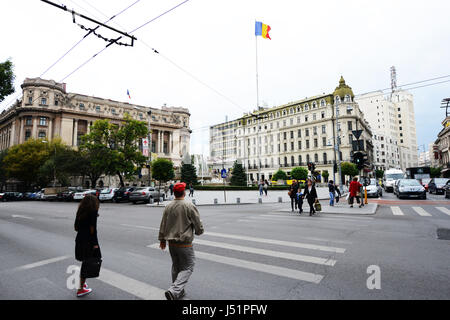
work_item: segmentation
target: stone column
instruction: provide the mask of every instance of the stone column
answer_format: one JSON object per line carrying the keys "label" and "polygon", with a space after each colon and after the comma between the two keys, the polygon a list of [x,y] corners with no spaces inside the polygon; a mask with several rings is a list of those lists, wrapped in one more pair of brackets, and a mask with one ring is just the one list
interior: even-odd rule
{"label": "stone column", "polygon": [[162,146],[162,140],[163,134],[162,134],[163,132],[159,130],[158,133],[158,147],[159,153],[163,153]]}
{"label": "stone column", "polygon": [[91,121],[87,120],[87,134],[91,133],[90,132],[90,122]]}
{"label": "stone column", "polygon": [[169,131],[169,138],[168,149],[168,153],[171,154],[172,150],[172,142],[173,136],[172,138],[173,132],[171,131]]}
{"label": "stone column", "polygon": [[33,117],[33,118],[32,122],[33,120],[32,134],[32,138],[37,139],[37,122],[38,118],[37,117]]}
{"label": "stone column", "polygon": [[23,117],[20,119],[19,138],[18,144],[20,144],[24,142],[24,119]]}
{"label": "stone column", "polygon": [[48,139],[49,141],[52,140],[53,130],[53,119],[51,118],[49,118],[48,133]]}
{"label": "stone column", "polygon": [[74,119],[75,123],[74,121],[73,137],[73,146],[77,146],[77,141],[78,125],[78,119]]}
{"label": "stone column", "polygon": [[15,134],[16,124],[16,120],[14,120],[13,122],[12,120],[11,129],[11,133],[9,147],[13,146],[15,143]]}

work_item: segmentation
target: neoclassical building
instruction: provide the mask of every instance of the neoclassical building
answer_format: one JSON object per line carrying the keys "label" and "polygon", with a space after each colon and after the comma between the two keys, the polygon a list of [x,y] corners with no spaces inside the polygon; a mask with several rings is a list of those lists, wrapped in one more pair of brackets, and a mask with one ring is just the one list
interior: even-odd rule
{"label": "neoclassical building", "polygon": [[114,123],[120,124],[126,113],[135,119],[145,121],[150,124],[152,133],[151,142],[151,152],[155,154],[160,158],[167,158],[174,162],[175,167],[180,167],[183,156],[189,152],[191,130],[189,128],[190,113],[188,109],[179,107],[171,107],[153,108],[75,93],[66,92],[66,84],[38,78],[26,78],[21,86],[23,91],[22,97],[11,107],[0,114],[0,151],[15,145],[20,144],[31,138],[50,140],[59,136],[66,144],[76,148],[80,141],[80,137],[89,132],[91,124],[98,119],[107,119]]}
{"label": "neoclassical building", "polygon": [[[356,140],[352,132],[356,130],[361,130],[360,143],[368,157],[370,163],[373,163],[373,153],[372,132],[370,127],[354,98],[353,91],[341,76],[338,87],[332,93],[320,95],[292,102],[279,106],[257,110],[252,113],[245,114],[240,118],[210,127],[210,147],[211,157],[217,160],[212,169],[230,168],[235,160],[241,162],[247,171],[249,181],[257,181],[261,179],[271,179],[274,173],[281,168],[289,174],[294,167],[301,166],[307,166],[307,162],[314,162],[317,170],[321,172],[328,171],[331,179],[339,179],[334,164],[339,164],[339,157],[343,161],[351,161]],[[338,141],[340,154],[337,151]]]}

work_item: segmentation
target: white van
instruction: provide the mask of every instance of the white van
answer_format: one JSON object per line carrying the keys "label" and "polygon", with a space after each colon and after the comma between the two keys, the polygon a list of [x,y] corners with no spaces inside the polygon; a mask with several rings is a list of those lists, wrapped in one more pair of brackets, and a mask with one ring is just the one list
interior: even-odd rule
{"label": "white van", "polygon": [[394,186],[396,181],[400,179],[404,179],[406,177],[405,173],[401,170],[397,169],[389,169],[384,172],[383,183],[385,192],[393,192],[394,190]]}

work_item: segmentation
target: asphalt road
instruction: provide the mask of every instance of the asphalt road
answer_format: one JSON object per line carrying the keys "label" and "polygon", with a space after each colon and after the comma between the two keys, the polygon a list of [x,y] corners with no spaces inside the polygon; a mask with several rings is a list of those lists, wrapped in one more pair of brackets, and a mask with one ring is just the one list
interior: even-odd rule
{"label": "asphalt road", "polygon": [[[194,273],[187,287],[186,299],[450,299],[450,240],[437,240],[437,228],[450,228],[450,201],[436,204],[435,200],[444,200],[443,196],[432,195],[426,204],[406,200],[401,204],[380,203],[377,213],[371,216],[324,214],[314,217],[282,212],[289,204],[273,204],[208,207],[198,207],[207,233],[197,238],[195,246],[197,259]],[[71,289],[72,269],[80,264],[74,259],[74,237],[73,224],[77,203],[23,202],[0,203],[0,299],[76,299],[75,290]],[[95,291],[82,299],[91,300],[114,299],[164,299],[163,291],[170,285],[170,255],[156,248],[158,229],[163,208],[140,205],[103,203],[101,207],[98,223],[100,243],[104,259],[101,277],[87,281]],[[371,275],[367,271],[370,266],[379,266],[381,289],[368,289],[367,280]],[[394,200],[393,195],[384,193],[383,200]]]}

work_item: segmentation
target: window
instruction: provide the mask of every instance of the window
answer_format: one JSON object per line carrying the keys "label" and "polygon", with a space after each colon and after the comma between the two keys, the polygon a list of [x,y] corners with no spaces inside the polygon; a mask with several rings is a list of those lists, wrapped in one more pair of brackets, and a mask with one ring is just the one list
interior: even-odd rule
{"label": "window", "polygon": [[294,131],[291,131],[290,134],[290,138],[293,139],[294,137]]}
{"label": "window", "polygon": [[25,141],[27,141],[31,136],[31,131],[30,130],[26,130],[25,133]]}
{"label": "window", "polygon": [[323,110],[321,113],[321,118],[324,119],[325,117],[325,113]]}
{"label": "window", "polygon": [[298,138],[302,137],[301,136],[301,129],[298,129]]}
{"label": "window", "polygon": [[95,108],[96,112],[100,112],[101,110],[100,106],[96,106]]}
{"label": "window", "polygon": [[44,139],[46,136],[46,132],[44,131],[39,131],[38,136],[39,139]]}
{"label": "window", "polygon": [[308,116],[306,114],[305,118],[305,122],[309,121],[308,120]]}
{"label": "window", "polygon": [[33,102],[33,98],[32,97],[28,97],[28,104],[32,104]]}
{"label": "window", "polygon": [[309,149],[310,148],[309,141],[310,140],[306,140],[306,148]]}
{"label": "window", "polygon": [[39,125],[42,126],[46,126],[47,124],[47,118],[43,117],[40,117],[39,120]]}
{"label": "window", "polygon": [[322,134],[325,134],[326,132],[326,125],[322,125]]}
{"label": "window", "polygon": [[314,126],[313,129],[313,134],[316,135],[317,135],[317,126]]}
{"label": "window", "polygon": [[315,100],[312,105],[312,107],[314,110],[317,106]]}
{"label": "window", "polygon": [[308,153],[306,156],[306,162],[309,163],[310,161],[310,157]]}
{"label": "window", "polygon": [[320,102],[320,106],[323,107],[325,106],[325,101],[323,98]]}
{"label": "window", "polygon": [[58,100],[55,99],[54,104],[56,106],[58,106],[59,103]]}
{"label": "window", "polygon": [[301,141],[298,141],[298,150],[301,150],[302,146],[302,145]]}
{"label": "window", "polygon": [[323,161],[325,165],[327,162],[327,153],[323,153]]}
{"label": "window", "polygon": [[295,164],[295,160],[294,156],[291,156],[291,166],[294,166]]}
{"label": "window", "polygon": [[298,162],[299,160],[298,165],[300,165],[302,164],[302,157],[300,154],[298,157]]}
{"label": "window", "polygon": [[322,144],[324,148],[326,145],[326,139],[324,136],[322,139]]}
{"label": "window", "polygon": [[348,130],[352,130],[352,122],[350,121],[348,121]]}
{"label": "window", "polygon": [[291,151],[294,151],[294,142],[291,142]]}
{"label": "window", "polygon": [[32,117],[27,117],[25,121],[25,124],[28,125],[32,125]]}
{"label": "window", "polygon": [[116,111],[114,107],[113,109],[112,107],[111,112],[113,115],[116,115]]}
{"label": "window", "polygon": [[294,124],[294,120],[292,117],[290,120],[290,125],[292,126]]}
{"label": "window", "polygon": [[305,129],[305,136],[309,136],[309,129]]}
{"label": "window", "polygon": [[41,98],[41,105],[47,105],[47,99],[45,98]]}
{"label": "window", "polygon": [[318,146],[318,139],[314,139],[314,147],[317,148]]}
{"label": "window", "polygon": [[284,152],[287,152],[287,143],[284,143]]}
{"label": "window", "polygon": [[314,113],[313,116],[313,120],[316,120],[316,113]]}
{"label": "window", "polygon": [[286,140],[287,138],[287,132],[283,132],[283,139]]}

